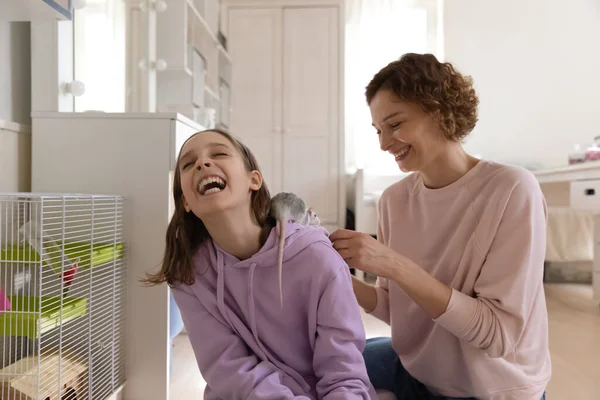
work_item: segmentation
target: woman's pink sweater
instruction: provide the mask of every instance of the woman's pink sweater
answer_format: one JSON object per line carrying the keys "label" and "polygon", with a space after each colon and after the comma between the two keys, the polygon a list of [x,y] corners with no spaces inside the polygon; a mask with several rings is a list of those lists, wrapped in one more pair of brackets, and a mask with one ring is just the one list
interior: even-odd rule
{"label": "woman's pink sweater", "polygon": [[430,189],[424,186],[420,174],[415,173],[388,188],[382,195],[379,205],[379,240],[395,251],[411,259],[437,279],[453,289],[447,311],[434,321],[394,283],[380,278],[377,284],[377,307],[371,314],[391,325],[393,345],[407,371],[435,393],[450,397],[474,397],[487,400],[536,400],[541,398],[551,375],[551,364],[548,343],[548,320],[543,284],[543,268],[546,244],[547,209],[545,201],[535,177],[525,169],[481,161],[458,181],[440,189]]}

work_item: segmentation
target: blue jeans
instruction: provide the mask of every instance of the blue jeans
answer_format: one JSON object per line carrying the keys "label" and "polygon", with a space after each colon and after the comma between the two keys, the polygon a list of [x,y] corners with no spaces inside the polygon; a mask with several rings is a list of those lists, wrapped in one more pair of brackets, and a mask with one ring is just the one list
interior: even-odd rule
{"label": "blue jeans", "polygon": [[[391,338],[382,337],[367,339],[366,347],[363,354],[369,378],[371,382],[376,389],[383,389],[393,392],[398,399],[407,400],[477,400],[473,397],[465,398],[456,398],[440,397],[433,394],[428,390],[426,386],[415,379],[406,371],[402,365],[398,356],[392,347]],[[546,397],[544,393],[541,400],[545,400]]]}

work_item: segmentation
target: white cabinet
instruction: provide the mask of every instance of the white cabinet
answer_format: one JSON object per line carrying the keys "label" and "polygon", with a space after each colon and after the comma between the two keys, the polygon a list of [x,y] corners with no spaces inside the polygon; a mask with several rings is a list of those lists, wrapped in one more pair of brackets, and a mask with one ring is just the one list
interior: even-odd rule
{"label": "white cabinet", "polygon": [[166,230],[173,208],[171,191],[172,171],[181,145],[191,134],[204,128],[177,114],[141,113],[32,113],[32,192],[61,192],[122,195],[125,199],[125,233],[128,259],[126,365],[127,383],[122,397],[126,399],[168,400],[169,300],[167,285],[144,288],[137,280],[148,271],[156,271],[163,257]]}
{"label": "white cabinet", "polygon": [[290,191],[298,194],[316,211],[328,229],[343,227],[345,223],[345,210],[343,116],[343,7],[341,1],[250,1],[224,0],[224,17],[232,64],[232,92],[231,97],[233,113],[230,119],[231,130],[247,144],[257,157],[271,192]]}

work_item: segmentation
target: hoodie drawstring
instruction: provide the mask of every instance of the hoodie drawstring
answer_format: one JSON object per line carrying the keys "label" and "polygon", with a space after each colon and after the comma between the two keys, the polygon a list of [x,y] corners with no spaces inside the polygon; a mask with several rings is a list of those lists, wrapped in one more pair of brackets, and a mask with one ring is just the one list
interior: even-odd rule
{"label": "hoodie drawstring", "polygon": [[254,338],[258,344],[260,348],[264,351],[262,345],[259,340],[256,326],[255,309],[255,305],[253,289],[254,285],[253,283],[254,279],[254,274],[257,264],[258,263],[252,263],[250,267],[249,273],[248,284],[248,295],[249,317],[250,327]]}
{"label": "hoodie drawstring", "polygon": [[289,375],[294,378],[295,381],[300,384],[307,393],[310,392],[310,386],[298,372],[284,364],[283,364],[272,359],[272,357],[267,357],[268,352],[264,347],[258,336],[258,334],[256,326],[254,292],[253,293],[254,283],[254,275],[257,263],[252,263],[249,270],[248,289],[249,320],[251,331],[254,338],[258,346],[263,353],[262,357],[269,360],[278,367],[283,370]]}
{"label": "hoodie drawstring", "polygon": [[228,315],[225,305],[224,296],[224,265],[220,251],[216,251],[217,263],[217,305],[219,310],[221,314],[226,320],[233,329],[234,325]]}

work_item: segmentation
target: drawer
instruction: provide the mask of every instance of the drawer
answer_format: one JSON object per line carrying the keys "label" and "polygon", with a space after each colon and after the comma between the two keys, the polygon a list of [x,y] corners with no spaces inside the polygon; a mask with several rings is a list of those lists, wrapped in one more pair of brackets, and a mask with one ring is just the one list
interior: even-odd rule
{"label": "drawer", "polygon": [[570,204],[572,208],[582,210],[595,211],[600,212],[600,180],[587,180],[583,181],[575,181],[571,182],[570,195]]}

